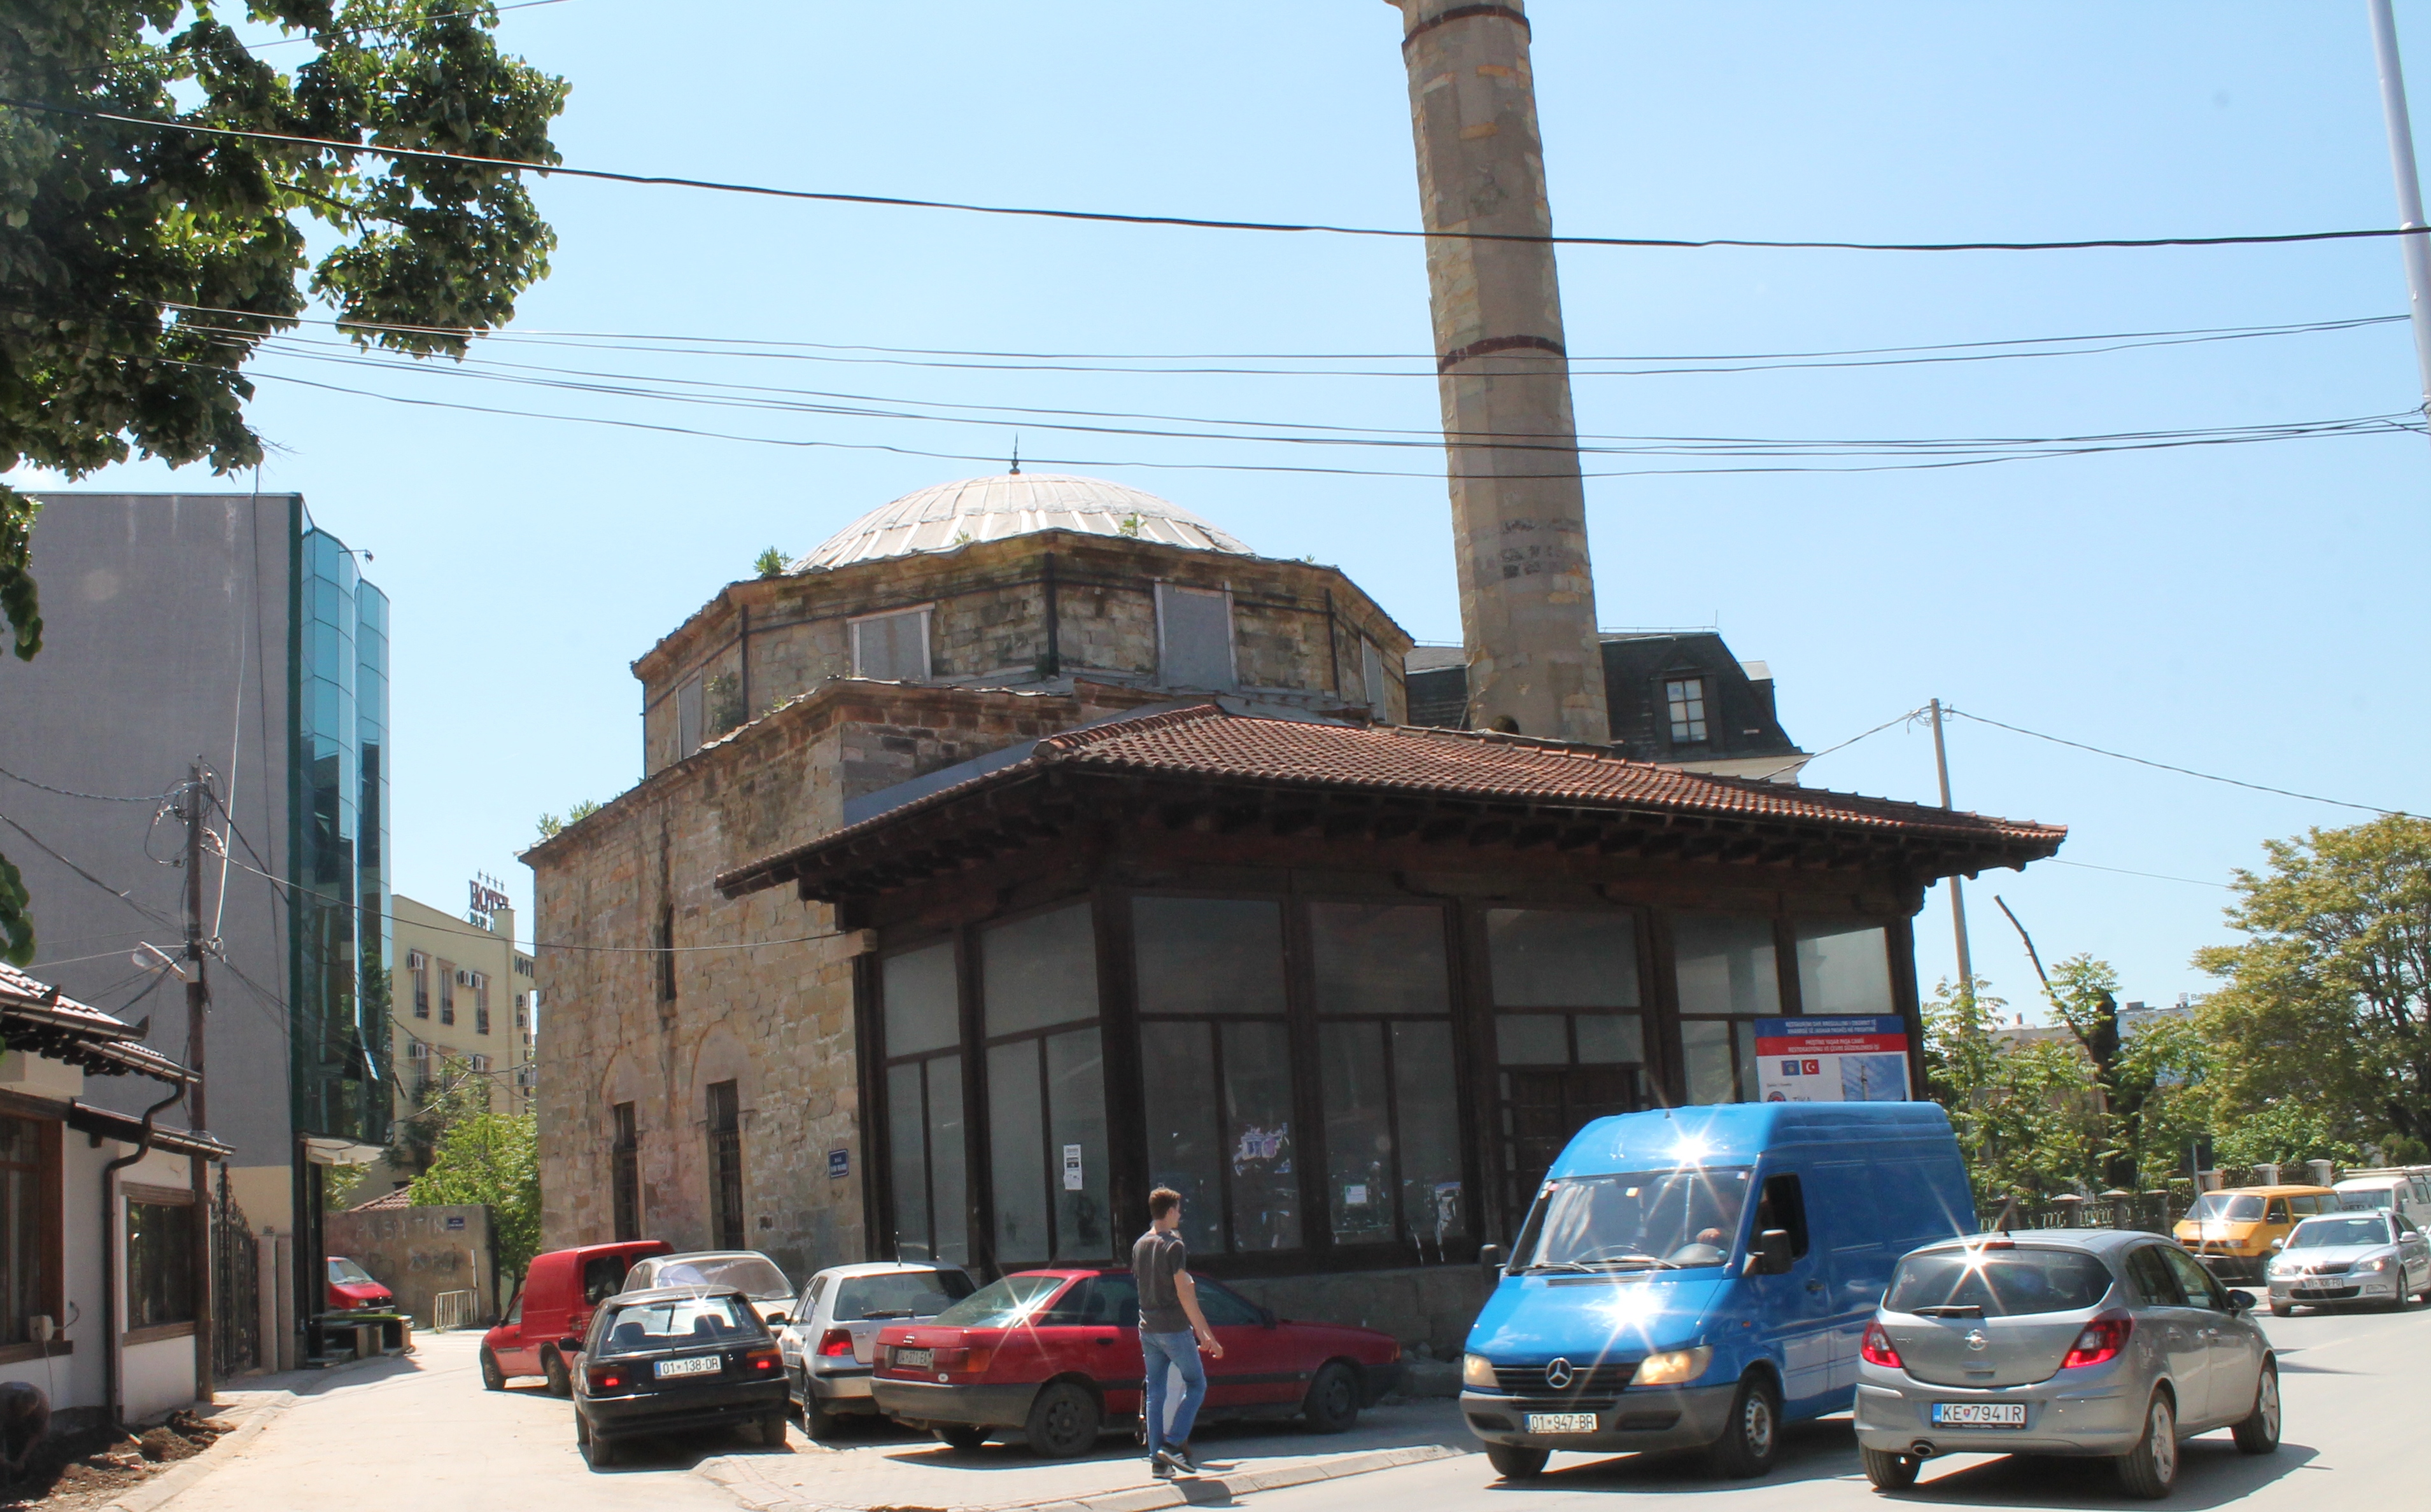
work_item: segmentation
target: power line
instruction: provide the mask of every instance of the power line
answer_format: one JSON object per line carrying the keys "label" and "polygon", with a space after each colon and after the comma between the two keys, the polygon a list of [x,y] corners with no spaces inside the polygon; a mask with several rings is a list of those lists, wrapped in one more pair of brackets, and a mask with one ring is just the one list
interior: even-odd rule
{"label": "power line", "polygon": [[5,823],[44,853],[87,882],[122,902],[127,906],[166,928],[176,930],[181,926],[168,917],[134,901],[129,892],[111,886],[42,840],[12,818],[0,813],[0,823]]}
{"label": "power line", "polygon": [[125,803],[159,803],[176,794],[177,788],[174,787],[165,792],[142,795],[108,795],[90,793],[58,787],[18,774],[0,767],[0,775],[32,788],[58,795],[85,800]]}
{"label": "power line", "polygon": [[2229,786],[2390,817],[2423,818],[2402,810],[2317,795],[2223,776],[2113,751],[2031,730],[1947,706],[1943,712],[2045,741],[2114,759]]}
{"label": "power line", "polygon": [[1826,240],[1635,238],[1424,230],[1009,206],[911,197],[786,189],[742,182],[566,167],[559,164],[423,149],[394,147],[291,134],[204,125],[0,95],[0,104],[21,109],[203,136],[319,148],[408,161],[428,161],[649,187],[671,187],[780,199],[891,208],[935,209],[996,216],[1193,229],[1330,235],[1393,240],[1440,240],[1647,249],[1721,248],[1933,253],[2091,250],[2287,244],[2431,235],[2431,227],[2386,227],[2288,233],[2004,241],[1876,242]]}
{"label": "power line", "polygon": [[1903,713],[1836,744],[1764,773],[1758,780],[1767,781],[1845,749],[1871,736],[1914,719],[1924,710],[1920,707]]}
{"label": "power line", "polygon": [[2234,890],[2229,885],[2203,879],[2188,878],[2166,874],[2111,867],[2051,857],[2053,864],[2158,880],[2162,880],[2230,890]]}

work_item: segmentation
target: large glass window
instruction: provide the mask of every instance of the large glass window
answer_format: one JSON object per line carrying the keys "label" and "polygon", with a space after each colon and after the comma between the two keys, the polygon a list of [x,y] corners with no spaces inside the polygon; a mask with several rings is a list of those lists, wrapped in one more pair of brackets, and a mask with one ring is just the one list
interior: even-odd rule
{"label": "large glass window", "polygon": [[1672,920],[1676,983],[1681,1014],[1685,1092],[1692,1105],[1756,1100],[1757,1094],[1753,1019],[1781,1014],[1782,1007],[1773,921],[1763,917],[1681,913]]}
{"label": "large glass window", "polygon": [[47,1310],[45,1263],[48,1229],[42,1197],[42,1127],[31,1121],[0,1117],[0,1345],[28,1342],[28,1319]]}
{"label": "large glass window", "polygon": [[953,943],[940,942],[885,957],[880,965],[889,1144],[888,1180],[894,1206],[893,1254],[899,1259],[965,1264],[969,1261],[965,1137],[958,977]]}
{"label": "large glass window", "polygon": [[1347,903],[1313,903],[1308,915],[1317,1011],[1321,1014],[1447,1014],[1450,1008],[1450,987],[1442,909],[1433,906]]}
{"label": "large glass window", "polygon": [[1504,1205],[1513,1217],[1524,1212],[1543,1173],[1578,1128],[1596,1118],[1635,1110],[1640,1105],[1645,1037],[1636,914],[1625,910],[1497,908],[1485,914],[1488,966],[1495,1008],[1499,1140]]}
{"label": "large glass window", "polygon": [[1498,1007],[1635,1007],[1640,1002],[1635,916],[1619,912],[1498,908],[1487,911],[1489,955],[1495,1002]]}
{"label": "large glass window", "polygon": [[195,1293],[193,1259],[194,1208],[192,1204],[144,1201],[129,1198],[126,1208],[127,1325],[130,1330],[194,1321]]}
{"label": "large glass window", "polygon": [[612,1105],[612,1129],[611,1154],[613,1238],[619,1242],[641,1238],[638,1127],[635,1104],[628,1102]]}
{"label": "large glass window", "polygon": [[1325,1114],[1330,1219],[1336,1243],[1407,1242],[1423,1253],[1467,1235],[1450,1024],[1440,1021],[1327,1022],[1318,1028]]}
{"label": "large glass window", "polygon": [[1113,1248],[1095,942],[1090,906],[1085,901],[985,931],[981,937],[983,1005],[989,1042],[986,1056],[990,1168],[993,1182],[996,1261],[1000,1265],[1109,1256]]}
{"label": "large glass window", "polygon": [[1272,901],[1145,897],[1133,900],[1139,1000],[1143,1013],[1281,1015],[1285,1007],[1281,906]]}
{"label": "large glass window", "polygon": [[714,1241],[721,1249],[739,1250],[745,1246],[746,1228],[744,1205],[742,1136],[738,1084],[730,1080],[709,1084],[706,1089],[705,1107],[709,1136],[712,1186],[712,1229]]}
{"label": "large glass window", "polygon": [[1802,1012],[1809,1015],[1888,1015],[1894,1013],[1886,930],[1879,925],[1800,922],[1796,929],[1796,955]]}

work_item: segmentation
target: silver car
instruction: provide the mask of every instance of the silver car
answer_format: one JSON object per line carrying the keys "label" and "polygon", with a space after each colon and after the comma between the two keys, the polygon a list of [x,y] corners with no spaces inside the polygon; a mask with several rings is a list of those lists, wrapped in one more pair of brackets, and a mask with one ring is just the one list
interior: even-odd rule
{"label": "silver car", "polygon": [[2297,1305],[2322,1306],[2353,1303],[2402,1308],[2409,1297],[2431,1300],[2431,1243],[2409,1218],[2385,1209],[2325,1214],[2303,1220],[2281,1243],[2266,1273],[2270,1309],[2275,1316],[2288,1317]]}
{"label": "silver car", "polygon": [[815,1439],[831,1436],[837,1417],[879,1413],[871,1392],[874,1354],[880,1329],[889,1324],[926,1321],[976,1289],[971,1277],[954,1266],[906,1262],[852,1264],[826,1269],[811,1277],[777,1335],[792,1393],[806,1432]]}
{"label": "silver car", "polygon": [[2281,1431],[2277,1367],[2245,1294],[2226,1289],[2177,1243],[2149,1234],[2105,1230],[2051,1230],[1947,1241],[1915,1251],[1902,1260],[1862,1346],[1853,1414],[1865,1471],[1876,1487],[1891,1491],[1913,1485],[1922,1460],[1943,1454],[2021,1454],[2112,1457],[2126,1491],[2144,1498],[2166,1495],[2177,1475],[2179,1438],[2226,1425],[2248,1454],[2275,1451]]}
{"label": "silver car", "polygon": [[632,1291],[656,1288],[688,1286],[730,1286],[746,1293],[772,1331],[780,1323],[789,1311],[795,1289],[781,1269],[766,1254],[753,1251],[691,1252],[647,1257],[635,1261],[621,1284],[620,1290]]}

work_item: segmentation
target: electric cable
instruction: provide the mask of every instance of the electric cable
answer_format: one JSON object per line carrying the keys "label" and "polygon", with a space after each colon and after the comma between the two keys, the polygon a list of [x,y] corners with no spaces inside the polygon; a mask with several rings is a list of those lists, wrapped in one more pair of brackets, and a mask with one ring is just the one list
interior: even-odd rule
{"label": "electric cable", "polygon": [[130,908],[166,928],[175,930],[183,927],[166,916],[135,901],[127,890],[114,888],[42,840],[18,822],[4,813],[0,813],[0,823],[6,823],[42,852],[90,884],[117,899]]}
{"label": "electric cable", "polygon": [[2423,818],[2404,810],[2322,796],[2220,775],[2109,750],[2018,726],[1945,706],[1944,713],[2062,746],[2130,763],[2238,788],[2391,817]]}
{"label": "electric cable", "polygon": [[902,196],[788,189],[733,181],[568,167],[562,164],[377,144],[159,119],[1,95],[0,105],[25,110],[215,138],[318,148],[403,161],[425,161],[638,186],[680,188],[777,199],[889,208],[932,209],[995,216],[1190,229],[1327,235],[1394,240],[1506,242],[1564,246],[1686,250],[1715,248],[1930,253],[2109,250],[2285,244],[2431,236],[2431,227],[2379,227],[2280,233],[2053,240],[1910,242],[1733,238],[1613,237],[1412,229],[1010,206]]}
{"label": "electric cable", "polygon": [[1920,706],[1816,753],[1802,756],[1797,759],[1751,780],[1769,781],[1784,773],[1794,771],[1855,744],[1874,735],[1912,720],[1926,711]]}
{"label": "electric cable", "polygon": [[2162,880],[2230,890],[2235,890],[2230,885],[2216,882],[2093,864],[2050,857],[2053,864],[2158,880]]}
{"label": "electric cable", "polygon": [[92,793],[58,787],[21,775],[5,768],[0,768],[0,775],[32,788],[58,795],[83,800],[123,803],[158,803],[176,794],[176,789],[173,788],[164,792],[140,795],[110,795]]}

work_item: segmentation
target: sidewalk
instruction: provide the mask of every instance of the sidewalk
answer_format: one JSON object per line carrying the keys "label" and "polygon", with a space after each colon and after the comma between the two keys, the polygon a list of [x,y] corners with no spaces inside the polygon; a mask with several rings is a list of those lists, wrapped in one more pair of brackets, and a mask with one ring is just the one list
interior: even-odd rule
{"label": "sidewalk", "polygon": [[1209,1424],[1194,1437],[1204,1470],[1197,1479],[1154,1480],[1135,1445],[1112,1436],[1096,1454],[1067,1461],[1044,1461],[1023,1446],[996,1443],[965,1453],[926,1437],[810,1446],[796,1434],[794,1454],[725,1455],[704,1460],[693,1471],[728,1490],[749,1512],[828,1512],[884,1508],[894,1512],[1151,1512],[1157,1508],[1227,1503],[1249,1492],[1314,1483],[1471,1453],[1476,1446],[1452,1401],[1430,1400],[1383,1405],[1364,1412],[1356,1428],[1340,1436],[1313,1435],[1294,1425]]}

